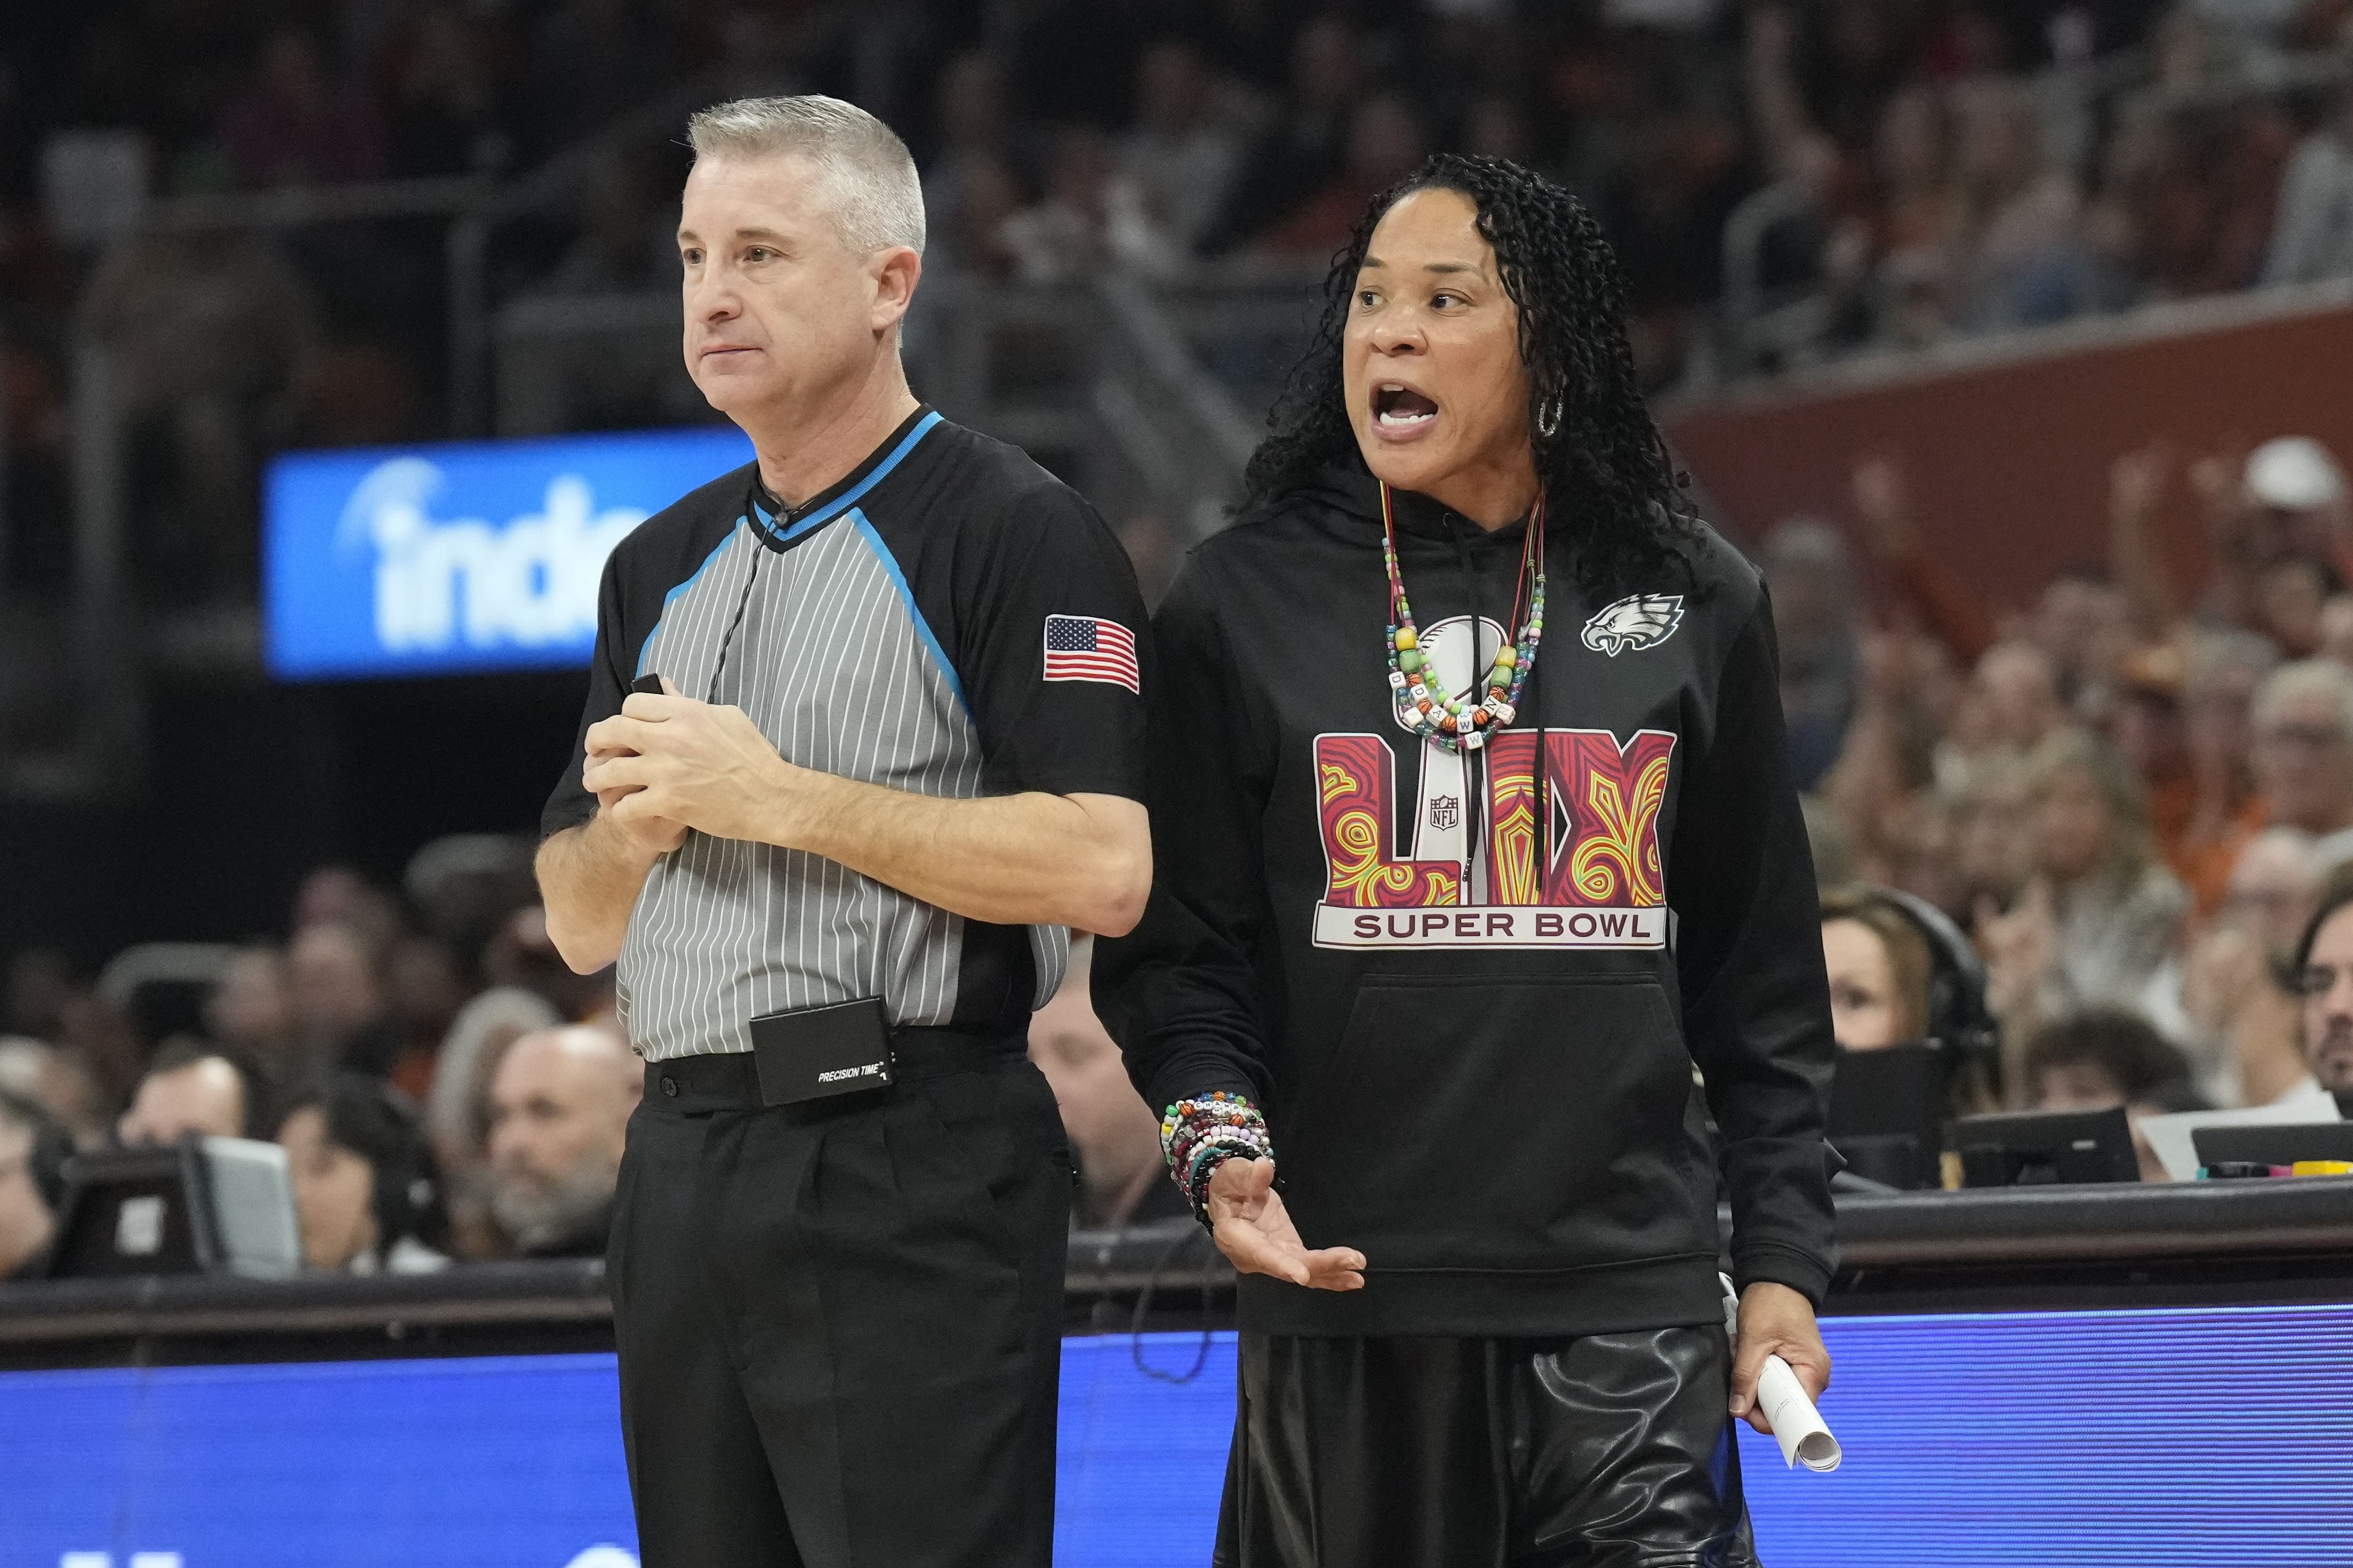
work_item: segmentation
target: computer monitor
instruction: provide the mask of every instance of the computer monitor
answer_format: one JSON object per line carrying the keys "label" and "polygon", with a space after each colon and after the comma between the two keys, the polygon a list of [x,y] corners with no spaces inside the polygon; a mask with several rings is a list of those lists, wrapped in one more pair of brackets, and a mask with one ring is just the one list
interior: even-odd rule
{"label": "computer monitor", "polygon": [[1828,1122],[1828,1139],[1855,1174],[1901,1189],[1939,1186],[1941,1136],[1947,1119],[1950,1061],[1946,1048],[1934,1042],[1915,1042],[1866,1050],[1837,1049]]}
{"label": "computer monitor", "polygon": [[2201,1167],[2232,1163],[2290,1166],[2300,1161],[2353,1161],[2353,1122],[2342,1121],[2202,1127],[2192,1131],[2192,1146]]}
{"label": "computer monitor", "polygon": [[301,1267],[301,1245],[284,1151],[273,1142],[193,1135],[175,1144],[108,1151],[76,1156],[66,1164],[67,1188],[47,1271],[55,1279],[214,1272],[274,1279],[292,1275]]}
{"label": "computer monitor", "polygon": [[1965,1186],[1978,1187],[2136,1181],[2140,1173],[2128,1121],[2122,1106],[2095,1111],[1985,1114],[1957,1119],[1951,1125],[1949,1138],[1960,1159]]}

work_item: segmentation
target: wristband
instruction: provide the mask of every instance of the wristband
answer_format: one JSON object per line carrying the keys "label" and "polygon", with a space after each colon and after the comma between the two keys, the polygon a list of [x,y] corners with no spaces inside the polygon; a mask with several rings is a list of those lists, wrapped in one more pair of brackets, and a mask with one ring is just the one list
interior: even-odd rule
{"label": "wristband", "polygon": [[1229,1158],[1271,1158],[1271,1143],[1263,1116],[1244,1096],[1221,1091],[1178,1100],[1165,1110],[1161,1128],[1162,1147],[1172,1178],[1184,1194],[1197,1219],[1206,1226],[1209,1225],[1206,1204],[1208,1183],[1217,1167]]}

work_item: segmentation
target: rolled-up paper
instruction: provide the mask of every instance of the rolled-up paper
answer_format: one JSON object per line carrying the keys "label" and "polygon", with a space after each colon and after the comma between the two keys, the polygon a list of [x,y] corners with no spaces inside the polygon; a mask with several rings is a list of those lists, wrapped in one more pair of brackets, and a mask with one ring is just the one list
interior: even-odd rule
{"label": "rolled-up paper", "polygon": [[[1777,1354],[1767,1357],[1757,1388],[1757,1399],[1789,1468],[1802,1463],[1810,1470],[1823,1474],[1838,1468],[1842,1451],[1788,1363]],[[1719,1274],[1727,1338],[1736,1352],[1738,1332],[1738,1300],[1728,1277]]]}
{"label": "rolled-up paper", "polygon": [[1756,1397],[1788,1466],[1802,1464],[1811,1471],[1825,1473],[1837,1469],[1841,1460],[1841,1449],[1787,1362],[1778,1355],[1767,1356],[1758,1379]]}

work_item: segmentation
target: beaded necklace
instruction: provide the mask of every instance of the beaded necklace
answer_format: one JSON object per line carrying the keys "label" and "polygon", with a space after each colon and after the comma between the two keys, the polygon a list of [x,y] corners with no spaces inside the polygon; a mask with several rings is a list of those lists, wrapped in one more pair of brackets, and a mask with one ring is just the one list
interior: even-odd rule
{"label": "beaded necklace", "polygon": [[1483,681],[1473,683],[1471,701],[1454,700],[1436,684],[1406,596],[1396,552],[1391,492],[1386,482],[1380,482],[1384,559],[1390,592],[1390,623],[1388,632],[1388,682],[1397,695],[1398,710],[1415,731],[1450,752],[1480,750],[1487,734],[1510,725],[1541,639],[1546,587],[1543,549],[1545,502],[1540,493],[1528,521],[1528,535],[1512,603],[1515,612],[1533,575],[1526,616],[1515,639],[1500,647]]}

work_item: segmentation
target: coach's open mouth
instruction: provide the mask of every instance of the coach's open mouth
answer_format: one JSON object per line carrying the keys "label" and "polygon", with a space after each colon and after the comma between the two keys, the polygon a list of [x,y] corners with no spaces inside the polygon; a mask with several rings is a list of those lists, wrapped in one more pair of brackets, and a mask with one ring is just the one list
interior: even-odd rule
{"label": "coach's open mouth", "polygon": [[1401,383],[1391,382],[1379,384],[1374,393],[1373,406],[1376,426],[1387,432],[1404,433],[1424,427],[1436,418],[1440,408],[1435,401],[1421,392]]}

